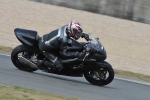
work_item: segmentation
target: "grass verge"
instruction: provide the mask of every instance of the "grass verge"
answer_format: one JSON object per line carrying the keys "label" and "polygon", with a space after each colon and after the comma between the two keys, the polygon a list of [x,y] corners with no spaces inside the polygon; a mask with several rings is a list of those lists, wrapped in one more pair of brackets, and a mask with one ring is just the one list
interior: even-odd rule
{"label": "grass verge", "polygon": [[[135,73],[127,71],[119,70],[115,69],[114,72],[115,70],[115,76],[117,77],[129,79],[134,80],[145,82],[150,83],[150,76],[137,73]],[[13,49],[14,48],[8,47],[0,46],[0,53],[9,54],[11,54],[11,52]]]}
{"label": "grass verge", "polygon": [[149,75],[145,75],[137,73],[129,72],[130,71],[116,70],[115,68],[114,72],[115,70],[115,75],[116,77],[128,79],[135,80],[143,82],[150,83],[150,76]]}
{"label": "grass verge", "polygon": [[13,87],[9,87],[3,86],[0,85],[0,100],[79,100],[81,99],[74,98],[64,97],[50,94],[42,93],[35,91],[23,88],[17,86]]}
{"label": "grass verge", "polygon": [[13,49],[13,48],[10,47],[0,46],[0,53],[9,54],[10,55]]}

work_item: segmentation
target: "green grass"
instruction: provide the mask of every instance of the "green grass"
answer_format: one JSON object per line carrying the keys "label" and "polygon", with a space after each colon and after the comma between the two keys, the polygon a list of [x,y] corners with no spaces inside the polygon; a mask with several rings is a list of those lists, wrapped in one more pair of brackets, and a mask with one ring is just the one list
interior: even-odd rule
{"label": "green grass", "polygon": [[[136,80],[144,82],[150,83],[150,76],[141,74],[139,73],[135,73],[127,71],[120,70],[114,69],[115,73],[115,76],[118,77],[123,78]],[[14,48],[8,47],[0,46],[0,53],[8,54],[12,54],[11,53],[13,49]]]}
{"label": "green grass", "polygon": [[43,93],[32,90],[27,89],[16,86],[15,87],[11,87],[1,86],[0,84],[0,100],[79,100],[81,99],[66,97],[64,97],[51,94]]}

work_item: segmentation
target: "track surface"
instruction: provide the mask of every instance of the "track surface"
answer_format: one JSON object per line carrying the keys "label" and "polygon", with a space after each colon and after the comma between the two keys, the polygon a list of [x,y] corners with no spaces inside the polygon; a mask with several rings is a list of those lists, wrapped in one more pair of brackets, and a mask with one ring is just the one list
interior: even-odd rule
{"label": "track surface", "polygon": [[11,86],[20,86],[22,87],[31,89],[36,90],[41,92],[45,92],[59,95],[64,96],[79,98],[80,98],[83,100],[150,100],[150,85],[144,85],[132,82],[125,81],[116,79],[114,79],[114,81],[108,85],[103,87],[95,86],[88,83],[84,78],[70,77],[57,75],[45,73],[40,71],[37,71],[33,73],[29,73],[27,72],[21,71],[15,68],[11,61],[10,57],[6,56],[0,55],[0,84]]}

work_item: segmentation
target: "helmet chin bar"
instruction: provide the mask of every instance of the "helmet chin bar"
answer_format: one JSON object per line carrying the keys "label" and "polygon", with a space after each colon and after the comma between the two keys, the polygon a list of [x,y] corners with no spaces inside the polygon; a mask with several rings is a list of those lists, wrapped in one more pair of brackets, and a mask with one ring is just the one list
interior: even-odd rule
{"label": "helmet chin bar", "polygon": [[76,40],[77,40],[81,37],[83,30],[81,24],[73,20],[68,24],[66,32],[67,30],[68,33],[68,35],[71,39],[71,37]]}
{"label": "helmet chin bar", "polygon": [[69,37],[75,39],[73,40],[77,40],[81,37],[79,37],[75,35],[73,36]]}
{"label": "helmet chin bar", "polygon": [[74,34],[70,32],[68,32],[68,35],[71,39],[78,40],[76,39]]}

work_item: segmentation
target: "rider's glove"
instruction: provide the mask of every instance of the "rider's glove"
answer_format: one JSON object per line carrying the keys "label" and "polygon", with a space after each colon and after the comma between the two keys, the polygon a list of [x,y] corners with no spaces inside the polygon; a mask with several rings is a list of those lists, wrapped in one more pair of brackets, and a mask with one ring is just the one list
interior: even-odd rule
{"label": "rider's glove", "polygon": [[89,35],[85,33],[84,34],[83,32],[81,37],[86,39],[87,42],[89,39]]}

